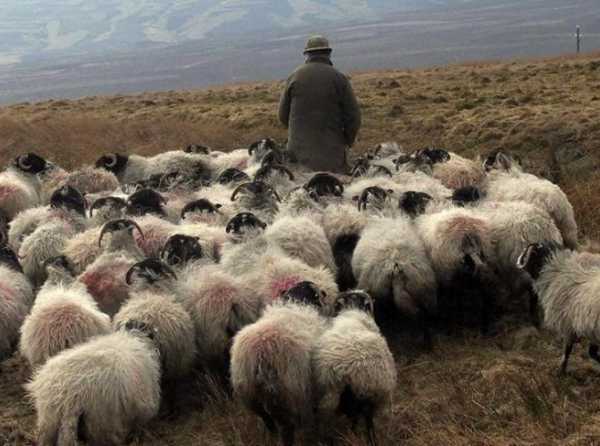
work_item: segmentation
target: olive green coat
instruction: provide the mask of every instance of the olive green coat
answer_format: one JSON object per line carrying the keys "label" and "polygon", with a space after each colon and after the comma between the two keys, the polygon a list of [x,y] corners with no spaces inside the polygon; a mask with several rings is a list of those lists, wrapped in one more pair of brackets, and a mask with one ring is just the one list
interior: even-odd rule
{"label": "olive green coat", "polygon": [[288,150],[293,159],[315,171],[327,171],[344,173],[348,170],[346,149],[353,145],[361,124],[361,116],[359,107],[350,83],[347,78],[333,67],[328,56],[311,56],[305,64],[296,69],[288,79],[280,100],[279,119],[288,129]]}

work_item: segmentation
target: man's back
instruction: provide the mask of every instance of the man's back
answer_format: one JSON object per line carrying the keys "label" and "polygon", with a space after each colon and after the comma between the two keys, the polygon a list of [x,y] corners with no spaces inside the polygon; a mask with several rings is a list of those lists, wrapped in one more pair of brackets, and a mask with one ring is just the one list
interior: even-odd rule
{"label": "man's back", "polygon": [[288,143],[288,150],[299,162],[314,170],[324,170],[342,173],[347,171],[346,149],[353,144],[360,125],[360,110],[349,82],[345,76],[333,67],[327,55],[313,55],[308,58],[307,63],[299,67],[289,78],[281,99],[279,114],[280,121],[289,128]]}

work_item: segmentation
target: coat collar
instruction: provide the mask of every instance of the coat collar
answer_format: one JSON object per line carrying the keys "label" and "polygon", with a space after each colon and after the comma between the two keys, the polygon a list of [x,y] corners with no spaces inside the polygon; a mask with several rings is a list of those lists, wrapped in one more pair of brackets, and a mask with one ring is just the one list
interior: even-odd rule
{"label": "coat collar", "polygon": [[334,65],[333,64],[329,56],[321,55],[313,55],[307,57],[306,64],[313,63],[321,63],[330,65]]}

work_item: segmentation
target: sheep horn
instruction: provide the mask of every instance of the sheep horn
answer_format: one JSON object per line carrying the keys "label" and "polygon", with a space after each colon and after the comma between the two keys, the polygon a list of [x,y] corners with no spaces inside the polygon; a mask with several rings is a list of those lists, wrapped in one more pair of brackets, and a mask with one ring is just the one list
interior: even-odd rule
{"label": "sheep horn", "polygon": [[139,264],[135,264],[127,271],[126,276],[126,284],[130,286],[132,284],[131,279],[132,276],[135,271],[140,269],[139,266]]}
{"label": "sheep horn", "polygon": [[145,241],[145,236],[141,228],[135,221],[131,220],[130,219],[130,223],[133,225],[140,235],[143,241],[144,239]]}
{"label": "sheep horn", "polygon": [[240,185],[236,188],[232,194],[231,198],[231,201],[235,201],[238,194],[240,192],[244,189],[246,189],[253,183],[248,183],[248,182]]}
{"label": "sheep horn", "polygon": [[30,170],[32,167],[31,163],[27,162],[26,160],[28,159],[28,155],[20,155],[17,159],[18,166],[23,170],[26,171]]}
{"label": "sheep horn", "polygon": [[536,245],[532,244],[529,244],[525,249],[518,258],[517,261],[517,268],[521,270],[525,268],[528,262],[531,255],[532,248]]}
{"label": "sheep horn", "polygon": [[282,165],[278,164],[276,165],[274,165],[273,168],[282,172],[286,173],[288,176],[290,181],[292,181],[295,179],[293,173],[286,167]]}
{"label": "sheep horn", "polygon": [[108,154],[106,156],[108,160],[106,164],[107,167],[114,167],[117,163],[117,155],[115,154]]}
{"label": "sheep horn", "polygon": [[94,201],[94,202],[89,209],[89,211],[90,219],[93,215],[93,211],[96,209],[101,207],[110,202],[114,203],[115,204],[119,204],[122,208],[126,207],[126,203],[123,199],[116,197],[101,197]]}

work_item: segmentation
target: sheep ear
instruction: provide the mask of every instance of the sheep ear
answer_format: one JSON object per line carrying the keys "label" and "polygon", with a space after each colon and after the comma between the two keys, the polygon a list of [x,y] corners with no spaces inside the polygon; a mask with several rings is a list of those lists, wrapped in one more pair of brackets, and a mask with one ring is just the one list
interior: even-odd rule
{"label": "sheep ear", "polygon": [[505,154],[501,152],[499,152],[496,157],[496,163],[498,163],[503,169],[508,170],[512,167],[512,161],[510,157]]}

